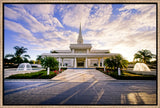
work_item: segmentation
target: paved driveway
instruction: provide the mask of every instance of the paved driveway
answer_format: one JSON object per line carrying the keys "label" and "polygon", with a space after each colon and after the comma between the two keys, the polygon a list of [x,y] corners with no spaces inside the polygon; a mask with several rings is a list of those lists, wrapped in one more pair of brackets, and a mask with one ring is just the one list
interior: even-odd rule
{"label": "paved driveway", "polygon": [[4,83],[4,104],[7,105],[12,105],[16,104],[17,105],[21,104],[26,105],[61,105],[61,104],[65,105],[69,104],[70,105],[89,105],[100,104],[104,105],[129,104],[149,104],[151,105],[156,104],[156,81],[148,80],[145,81],[141,80],[115,80],[110,77],[103,74],[93,69],[86,69],[88,70],[83,69],[77,70],[79,69],[74,69],[72,70],[68,69],[68,70],[60,74],[54,78],[50,80],[5,80]]}
{"label": "paved driveway", "polygon": [[97,71],[99,70],[93,69],[67,69],[67,70],[53,78],[52,80],[66,82],[89,82],[100,81],[113,80],[117,80],[107,75],[103,74],[104,73]]}

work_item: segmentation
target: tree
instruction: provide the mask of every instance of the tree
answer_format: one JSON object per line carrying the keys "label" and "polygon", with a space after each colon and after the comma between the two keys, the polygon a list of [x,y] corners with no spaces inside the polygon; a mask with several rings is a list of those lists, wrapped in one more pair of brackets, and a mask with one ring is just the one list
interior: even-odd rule
{"label": "tree", "polygon": [[155,56],[155,55],[150,52],[152,51],[148,50],[144,49],[146,50],[141,49],[143,50],[137,52],[137,53],[134,54],[134,60],[138,60],[140,62],[145,63],[150,62],[151,59],[156,57]]}
{"label": "tree", "polygon": [[51,70],[57,70],[58,68],[58,64],[59,62],[55,59],[57,58],[51,57],[45,57],[41,59],[41,63],[42,67],[46,68],[50,67]]}
{"label": "tree", "polygon": [[110,58],[105,59],[104,64],[108,67],[112,69],[114,68],[114,70],[119,68],[123,69],[121,68],[127,68],[128,64],[128,61],[123,58],[122,55],[118,54],[118,55],[110,57]]}
{"label": "tree", "polygon": [[128,61],[123,58],[122,55],[118,54],[120,55],[116,55],[115,57],[116,61],[116,65],[117,69],[118,67],[122,69],[123,68],[127,68],[128,64]]}
{"label": "tree", "polygon": [[11,62],[12,61],[14,63],[18,63],[19,64],[23,62],[29,60],[26,58],[30,58],[30,56],[28,55],[22,55],[28,51],[25,51],[29,49],[23,47],[15,46],[16,47],[12,47],[14,48],[16,52],[13,54],[8,54],[4,57],[8,59],[9,57]]}
{"label": "tree", "polygon": [[105,66],[110,68],[113,69],[115,65],[114,62],[114,57],[113,56],[104,60],[104,64]]}
{"label": "tree", "polygon": [[39,55],[36,60],[37,65],[38,64],[42,64],[41,63],[42,56]]}
{"label": "tree", "polygon": [[49,52],[51,53],[59,53],[57,51],[53,50],[51,51]]}
{"label": "tree", "polygon": [[30,60],[29,63],[31,64],[35,64],[35,61],[34,60]]}

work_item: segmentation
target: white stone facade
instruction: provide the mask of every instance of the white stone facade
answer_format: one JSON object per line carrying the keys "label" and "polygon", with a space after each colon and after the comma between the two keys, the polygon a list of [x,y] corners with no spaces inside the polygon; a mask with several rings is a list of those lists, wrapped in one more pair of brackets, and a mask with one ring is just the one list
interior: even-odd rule
{"label": "white stone facade", "polygon": [[59,62],[59,70],[61,67],[76,68],[88,68],[99,67],[103,67],[104,65],[104,59],[105,59],[110,56],[117,55],[114,53],[109,53],[109,50],[90,50],[92,49],[92,45],[90,44],[83,44],[83,40],[81,30],[81,25],[80,27],[79,34],[77,42],[77,44],[70,44],[70,50],[53,50],[56,52],[52,53],[44,53],[43,52],[42,57],[47,56],[56,57]]}

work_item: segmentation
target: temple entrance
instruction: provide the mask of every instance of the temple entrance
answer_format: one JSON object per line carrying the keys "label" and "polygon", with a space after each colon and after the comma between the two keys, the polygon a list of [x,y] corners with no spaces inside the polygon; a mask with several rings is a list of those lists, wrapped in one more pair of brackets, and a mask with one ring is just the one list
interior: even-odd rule
{"label": "temple entrance", "polygon": [[82,63],[77,63],[77,66],[80,67],[84,67],[84,62],[80,62]]}
{"label": "temple entrance", "polygon": [[77,58],[77,67],[85,68],[84,67],[84,63],[85,59],[83,58]]}

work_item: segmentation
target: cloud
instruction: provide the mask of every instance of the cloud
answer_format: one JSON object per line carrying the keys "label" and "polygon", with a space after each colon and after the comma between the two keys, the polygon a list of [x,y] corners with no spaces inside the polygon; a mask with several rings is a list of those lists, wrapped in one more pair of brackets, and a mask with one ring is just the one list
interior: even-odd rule
{"label": "cloud", "polygon": [[[74,4],[58,5],[60,4],[52,5],[54,4],[48,5],[49,4],[41,5],[37,4],[31,5],[23,5],[13,5],[10,7],[5,6],[5,18],[8,18],[5,21],[5,26],[10,30],[19,34],[20,37],[27,40],[27,42],[21,41],[26,44],[28,43],[32,45],[34,50],[39,50],[64,49],[69,49],[69,44],[76,42],[78,35],[78,30],[80,22],[82,23],[82,28],[84,43],[89,42],[92,44],[92,48],[97,49],[108,49],[115,53],[120,53],[126,57],[126,58],[132,60],[133,56],[137,51],[145,48],[150,50],[155,53],[156,49],[156,5],[146,4],[130,4],[122,5],[122,7],[116,9],[119,14],[113,13],[113,8],[111,4]],[[111,21],[113,14],[115,18]],[[20,38],[16,40],[20,42]]]}
{"label": "cloud", "polygon": [[59,20],[55,17],[53,17],[54,11],[54,5],[47,5],[47,4],[45,5],[41,4],[43,5],[31,5],[23,4],[25,5],[20,4],[18,5],[13,5],[13,7],[11,8],[7,8],[9,7],[5,6],[6,10],[5,8],[6,17],[10,18],[8,19],[13,19],[18,18],[24,22],[26,22],[28,26],[25,27],[31,30],[31,31],[35,33],[38,32],[53,31],[54,28],[59,27],[63,27]]}
{"label": "cloud", "polygon": [[30,31],[26,29],[21,25],[15,22],[10,21],[6,20],[4,22],[5,28],[6,28],[14,32],[18,33],[20,37],[18,38],[22,38],[25,39],[29,41],[33,41],[37,39],[32,35]]}
{"label": "cloud", "polygon": [[85,26],[86,29],[95,30],[99,30],[103,29],[103,26],[107,24],[108,24],[110,16],[111,16],[112,12],[112,5],[95,5],[92,7],[92,11],[90,12],[90,16],[89,16],[87,21],[85,23],[86,28]]}
{"label": "cloud", "polygon": [[66,26],[74,27],[78,28],[81,22],[83,26],[84,22],[85,23],[89,16],[92,5],[85,5],[79,4],[81,5],[68,5],[67,7],[63,7],[67,9],[63,11],[63,24],[68,25]]}
{"label": "cloud", "polygon": [[9,19],[15,20],[19,19],[17,18],[20,17],[20,13],[19,15],[16,11],[14,11],[11,9],[7,7],[4,7],[4,16]]}
{"label": "cloud", "polygon": [[[126,58],[131,61],[133,60],[133,56],[138,50],[145,49],[151,50],[155,55],[156,51],[156,9],[155,5],[139,5],[138,7],[134,8],[135,5],[126,5],[120,9],[120,14],[116,17],[119,17],[117,19],[112,21],[105,25],[102,25],[101,27],[102,29],[97,30],[99,31],[93,30],[91,30],[87,32],[84,35],[86,40],[91,42],[96,49],[110,49],[111,52],[116,53],[120,53]],[[137,10],[134,13],[130,11],[133,9]]]}
{"label": "cloud", "polygon": [[[124,14],[124,17],[123,14],[124,12],[122,11],[126,10],[126,13],[129,13],[131,17],[130,19],[132,20],[131,26],[132,24],[135,28],[136,26],[137,25],[142,27],[146,26],[155,27],[156,23],[156,5],[150,4],[132,4],[128,5],[123,5],[125,6],[119,9],[122,14],[121,17],[123,17],[123,18],[127,16]],[[134,13],[131,11],[136,10],[136,12]]]}
{"label": "cloud", "polygon": [[110,17],[112,13],[112,5],[96,5],[90,4],[88,5],[68,5],[67,7],[63,7],[66,9],[64,10],[61,6],[61,11],[63,11],[63,23],[68,26],[78,28],[80,23],[82,24],[83,29],[97,30],[102,29],[103,26],[108,23]]}
{"label": "cloud", "polygon": [[32,15],[38,18],[38,19],[45,20],[46,20],[47,17],[44,16],[49,15],[53,15],[54,13],[54,5],[48,4],[33,4],[31,5],[24,5],[24,8]]}

